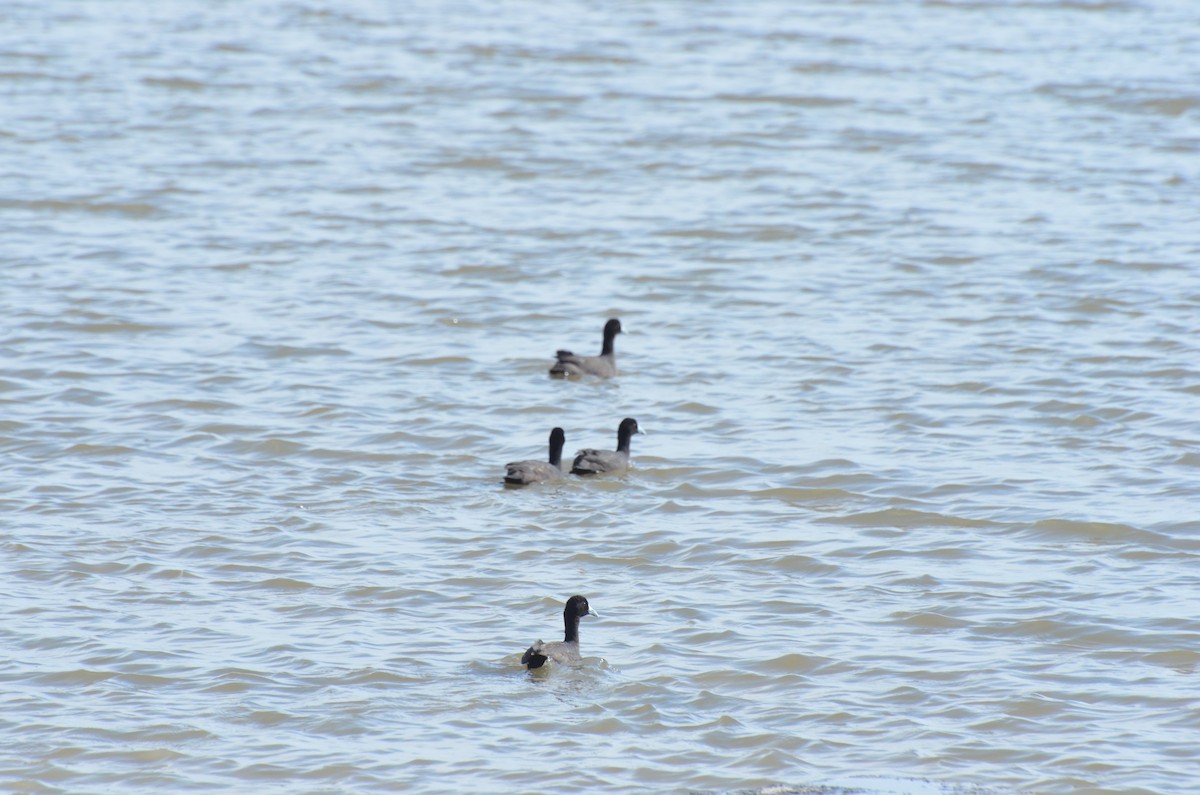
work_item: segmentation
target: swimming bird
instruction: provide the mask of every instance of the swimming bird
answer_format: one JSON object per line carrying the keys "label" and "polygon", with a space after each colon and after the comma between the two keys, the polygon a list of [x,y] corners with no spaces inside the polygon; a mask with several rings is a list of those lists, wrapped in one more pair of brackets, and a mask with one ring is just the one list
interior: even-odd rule
{"label": "swimming bird", "polygon": [[556,427],[549,433],[549,461],[528,460],[506,463],[505,485],[523,486],[541,482],[560,480],[563,476],[561,465],[562,450],[565,442],[565,435],[562,428]]}
{"label": "swimming bird", "polygon": [[617,371],[614,349],[614,340],[616,335],[623,331],[619,319],[608,319],[604,327],[602,352],[597,356],[580,356],[566,350],[556,351],[557,362],[549,369],[550,376],[563,377],[583,375],[594,375],[604,377],[616,375]]}
{"label": "swimming bird", "polygon": [[563,641],[545,642],[539,639],[524,652],[521,662],[530,670],[542,667],[549,658],[559,664],[579,662],[581,658],[579,647],[579,622],[582,617],[597,614],[591,610],[587,599],[581,595],[574,595],[568,599],[563,611],[565,633]]}
{"label": "swimming bird", "polygon": [[640,434],[644,433],[639,427],[635,418],[625,418],[619,425],[617,435],[618,442],[616,451],[584,449],[577,453],[570,473],[578,475],[616,474],[624,472],[629,467],[631,438],[634,433]]}

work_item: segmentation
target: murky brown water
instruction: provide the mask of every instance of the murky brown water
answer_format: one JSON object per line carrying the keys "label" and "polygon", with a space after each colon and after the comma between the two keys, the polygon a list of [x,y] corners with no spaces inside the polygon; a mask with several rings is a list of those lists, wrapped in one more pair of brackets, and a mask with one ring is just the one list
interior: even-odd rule
{"label": "murky brown water", "polygon": [[[708,792],[772,786],[897,792],[1180,793],[1198,789],[1200,720],[1200,345],[1200,72],[1200,7],[1190,2],[890,2],[317,4],[268,1],[250,3],[12,2],[0,8],[0,562],[1,789],[18,792],[231,790],[267,792]],[[517,492],[500,488],[505,461],[542,456],[550,427],[566,428],[568,449],[609,445],[622,416],[643,424],[626,478]],[[555,633],[564,598],[583,592],[602,616],[583,624],[583,665],[532,678],[518,664],[527,644]],[[622,317],[619,379],[562,383],[545,377],[557,347],[595,354],[606,317]]]}

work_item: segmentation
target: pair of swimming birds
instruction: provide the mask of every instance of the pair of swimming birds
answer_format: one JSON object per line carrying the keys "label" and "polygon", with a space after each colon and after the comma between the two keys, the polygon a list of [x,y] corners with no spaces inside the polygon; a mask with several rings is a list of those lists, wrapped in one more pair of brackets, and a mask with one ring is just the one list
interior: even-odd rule
{"label": "pair of swimming birds", "polygon": [[[635,418],[624,418],[618,428],[616,450],[584,449],[577,452],[570,469],[571,474],[584,476],[622,473],[629,467],[632,435],[643,433]],[[565,443],[565,434],[562,428],[556,427],[550,432],[548,461],[526,460],[506,464],[505,484],[511,486],[523,486],[543,482],[561,480],[564,476],[562,464],[562,450]]]}

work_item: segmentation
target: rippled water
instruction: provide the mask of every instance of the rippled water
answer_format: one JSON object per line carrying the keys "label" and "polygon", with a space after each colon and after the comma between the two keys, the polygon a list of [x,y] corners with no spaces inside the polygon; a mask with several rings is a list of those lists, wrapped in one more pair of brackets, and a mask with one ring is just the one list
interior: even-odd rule
{"label": "rippled water", "polygon": [[[0,442],[1,788],[12,791],[726,791],[782,785],[832,791],[1107,793],[1187,793],[1199,782],[1200,476],[1200,217],[1200,8],[1191,2],[697,2],[581,3],[12,2],[0,7]],[[565,427],[569,447],[610,446],[623,416],[640,420],[631,474],[514,492],[500,486],[505,461],[542,457],[550,427]],[[602,616],[583,623],[584,664],[531,677],[518,664],[526,645],[559,632],[563,599],[583,592]],[[545,376],[557,347],[595,354],[606,317],[623,319],[618,379],[561,382]]]}

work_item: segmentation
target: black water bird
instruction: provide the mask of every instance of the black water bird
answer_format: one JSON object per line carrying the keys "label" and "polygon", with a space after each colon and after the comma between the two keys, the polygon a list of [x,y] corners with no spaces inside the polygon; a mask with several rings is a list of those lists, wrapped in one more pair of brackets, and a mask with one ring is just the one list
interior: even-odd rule
{"label": "black water bird", "polygon": [[639,428],[637,420],[626,417],[619,425],[617,435],[618,443],[615,451],[592,449],[584,449],[577,452],[570,473],[578,475],[618,474],[628,470],[630,459],[631,439],[633,435],[645,433]]}
{"label": "black water bird", "polygon": [[580,595],[574,595],[568,599],[563,611],[564,627],[564,640],[546,643],[539,639],[525,651],[520,662],[530,670],[542,667],[548,659],[560,664],[577,662],[581,660],[579,644],[579,622],[582,617],[590,615],[595,616],[595,612],[591,610],[587,599]]}
{"label": "black water bird", "polygon": [[550,376],[559,377],[590,375],[609,377],[618,374],[614,349],[614,340],[616,335],[623,331],[619,319],[608,319],[604,327],[602,352],[597,356],[581,356],[566,350],[556,351],[557,362],[549,369]]}
{"label": "black water bird", "polygon": [[549,434],[549,454],[548,461],[528,460],[506,463],[505,484],[511,486],[524,486],[541,482],[561,480],[563,476],[561,461],[563,447],[565,443],[565,435],[562,428],[556,427]]}

